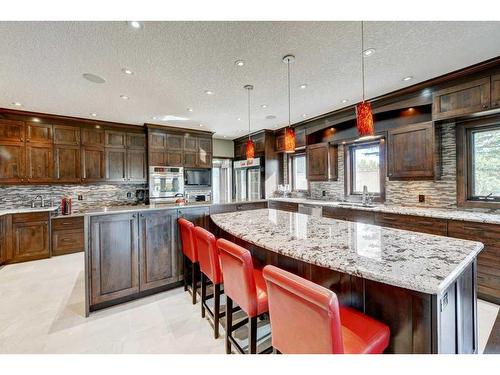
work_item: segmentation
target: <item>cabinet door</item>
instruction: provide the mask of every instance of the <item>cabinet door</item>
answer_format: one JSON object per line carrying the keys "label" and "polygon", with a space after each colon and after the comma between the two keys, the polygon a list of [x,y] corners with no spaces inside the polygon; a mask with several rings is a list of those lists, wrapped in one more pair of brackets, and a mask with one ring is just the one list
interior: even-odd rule
{"label": "cabinet door", "polygon": [[94,146],[103,147],[105,143],[105,135],[104,130],[95,128],[82,128],[81,131],[81,142],[83,146]]}
{"label": "cabinet door", "polygon": [[6,262],[7,256],[7,249],[6,251],[7,243],[6,239],[7,233],[6,235],[7,228],[6,221],[7,219],[5,215],[4,216],[0,216],[0,265],[2,265]]}
{"label": "cabinet door", "polygon": [[0,119],[0,141],[23,142],[25,141],[25,123],[21,121],[9,120],[4,119]]}
{"label": "cabinet door", "polygon": [[307,146],[306,145],[306,130],[304,129],[299,129],[298,131],[297,129],[295,133],[296,137],[296,148],[303,147]]}
{"label": "cabinet door", "polygon": [[212,139],[210,138],[199,138],[198,143],[200,153],[207,153],[212,154]]}
{"label": "cabinet door", "polygon": [[50,256],[49,243],[49,237],[48,214],[46,221],[37,221],[33,222],[29,221],[25,222],[14,222],[12,225],[13,257],[13,262],[23,261],[46,258]]}
{"label": "cabinet door", "polygon": [[54,133],[54,144],[63,145],[80,145],[80,128],[71,126],[54,125],[53,129]]}
{"label": "cabinet door", "polygon": [[26,147],[27,161],[26,160],[27,174],[27,181],[32,183],[35,182],[51,182],[53,178],[53,146],[45,144],[33,144],[29,143]]}
{"label": "cabinet door", "polygon": [[113,214],[90,218],[90,240],[91,284],[91,306],[100,303],[131,295],[139,292],[138,233],[136,214]]}
{"label": "cabinet door", "polygon": [[25,178],[25,166],[26,161],[25,154],[25,144],[17,142],[6,142],[0,141],[0,183],[15,183],[24,182]]}
{"label": "cabinet door", "polygon": [[[183,208],[178,210],[178,218],[183,218],[187,220],[192,222],[195,226],[199,226],[208,229],[209,207],[193,207],[191,208]],[[236,209],[233,210],[236,211]]]}
{"label": "cabinet door", "polygon": [[212,154],[201,151],[197,154],[197,161],[196,165],[197,167],[206,168],[211,168],[212,166]]}
{"label": "cabinet door", "polygon": [[143,150],[133,150],[129,149],[127,152],[127,180],[135,182],[145,182],[147,179],[147,171],[146,152]]}
{"label": "cabinet door", "polygon": [[126,145],[128,149],[130,149],[145,150],[146,146],[146,135],[144,134],[128,133],[126,135]]}
{"label": "cabinet door", "polygon": [[54,178],[59,182],[75,183],[81,181],[80,146],[76,146],[54,145]]}
{"label": "cabinet door", "polygon": [[434,174],[434,128],[432,122],[426,122],[388,130],[388,175],[391,179],[402,178],[432,178]]}
{"label": "cabinet door", "polygon": [[500,107],[500,74],[491,77],[491,106],[495,108]]}
{"label": "cabinet door", "polygon": [[105,131],[105,147],[121,148],[125,148],[126,146],[127,138],[126,133],[118,131],[107,131],[109,130]]}
{"label": "cabinet door", "polygon": [[161,150],[154,150],[150,149],[149,152],[149,165],[154,166],[166,166],[168,165],[167,158],[167,154],[165,151]]}
{"label": "cabinet door", "polygon": [[38,143],[51,144],[53,141],[53,129],[52,125],[29,122],[26,125],[26,142],[34,143]]}
{"label": "cabinet door", "polygon": [[255,154],[263,154],[265,151],[265,134],[259,134],[255,136],[252,136],[252,138],[255,144]]}
{"label": "cabinet door", "polygon": [[328,143],[321,143],[307,146],[307,179],[310,181],[327,181],[329,178],[329,150]]}
{"label": "cabinet door", "polygon": [[168,151],[182,151],[183,147],[184,136],[179,134],[167,134],[166,143],[166,147]]}
{"label": "cabinet door", "polygon": [[184,152],[184,164],[183,162],[184,167],[195,167],[197,166],[198,152]]}
{"label": "cabinet door", "polygon": [[184,138],[184,150],[186,151],[193,152],[197,152],[198,150],[198,139],[197,137],[190,134],[186,134]]}
{"label": "cabinet door", "polygon": [[167,151],[166,154],[167,165],[170,166],[176,167],[180,167],[184,166],[183,163],[183,152],[181,151]]}
{"label": "cabinet door", "polygon": [[101,181],[105,179],[105,153],[104,149],[95,147],[82,147],[82,179],[87,182]]}
{"label": "cabinet door", "polygon": [[105,152],[106,156],[106,180],[111,181],[125,181],[127,178],[126,173],[127,167],[127,163],[126,150],[118,148],[106,148]]}
{"label": "cabinet door", "polygon": [[280,151],[284,151],[285,147],[285,146],[284,142],[285,138],[284,134],[280,134],[276,136],[275,141],[276,143],[275,147],[275,151],[282,152]]}
{"label": "cabinet door", "polygon": [[490,77],[485,78],[451,87],[435,92],[433,96],[433,120],[437,120],[456,117],[486,110],[490,107]]}
{"label": "cabinet door", "polygon": [[179,280],[179,276],[177,262],[177,213],[176,210],[139,214],[140,258],[140,290],[142,291],[163,286]]}
{"label": "cabinet door", "polygon": [[167,145],[167,134],[162,132],[149,132],[148,147],[151,149],[158,149],[165,150]]}

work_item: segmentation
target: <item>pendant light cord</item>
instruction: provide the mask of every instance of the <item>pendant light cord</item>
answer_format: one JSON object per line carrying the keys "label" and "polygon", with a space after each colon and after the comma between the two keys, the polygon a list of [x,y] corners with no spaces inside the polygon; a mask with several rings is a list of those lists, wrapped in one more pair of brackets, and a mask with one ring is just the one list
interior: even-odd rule
{"label": "pendant light cord", "polygon": [[361,47],[362,67],[362,100],[364,103],[365,99],[365,74],[364,55],[364,21],[361,21]]}
{"label": "pendant light cord", "polygon": [[290,60],[288,60],[287,63],[287,67],[288,85],[288,122],[289,128],[291,125],[291,97],[290,78]]}
{"label": "pendant light cord", "polygon": [[251,130],[250,121],[250,111],[251,113],[250,104],[250,88],[247,89],[248,93],[248,136],[249,140],[251,139],[250,134],[250,128]]}

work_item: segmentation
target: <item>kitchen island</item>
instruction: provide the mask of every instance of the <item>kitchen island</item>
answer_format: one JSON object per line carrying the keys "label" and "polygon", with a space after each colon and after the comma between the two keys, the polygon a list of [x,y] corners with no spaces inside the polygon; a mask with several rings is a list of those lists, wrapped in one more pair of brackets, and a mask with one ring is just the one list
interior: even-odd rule
{"label": "kitchen island", "polygon": [[216,230],[216,236],[226,238],[248,248],[261,264],[272,264],[290,271],[335,291],[341,303],[358,309],[375,318],[388,324],[391,330],[391,342],[387,351],[393,353],[477,353],[476,258],[483,247],[482,243],[377,226],[369,224],[339,220],[271,209],[261,209],[250,212],[237,212],[211,215],[211,220]]}

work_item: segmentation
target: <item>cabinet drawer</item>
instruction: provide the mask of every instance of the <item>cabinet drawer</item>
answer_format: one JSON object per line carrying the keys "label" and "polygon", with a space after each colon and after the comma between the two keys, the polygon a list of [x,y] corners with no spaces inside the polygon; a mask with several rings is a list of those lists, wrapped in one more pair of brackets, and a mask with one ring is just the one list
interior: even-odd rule
{"label": "cabinet drawer", "polygon": [[377,213],[375,216],[375,224],[377,225],[394,228],[424,233],[440,235],[446,236],[447,232],[447,221],[433,218],[416,216],[381,213]]}
{"label": "cabinet drawer", "polygon": [[298,203],[289,202],[275,201],[269,201],[269,208],[274,209],[292,212],[298,212]]}
{"label": "cabinet drawer", "polygon": [[84,230],[83,229],[84,224],[84,220],[83,216],[79,216],[81,217],[62,217],[54,218],[52,221],[52,229],[55,230],[78,229]]}
{"label": "cabinet drawer", "polygon": [[500,225],[459,221],[448,221],[448,236],[453,237],[471,240],[478,241],[490,246],[496,246],[500,247]]}
{"label": "cabinet drawer", "polygon": [[333,218],[334,219],[348,221],[359,222],[369,224],[374,224],[374,212],[368,212],[360,210],[350,209],[338,207],[323,207],[323,217]]}
{"label": "cabinet drawer", "polygon": [[79,229],[72,229],[70,230],[63,230],[53,231],[52,238],[52,255],[60,255],[67,254],[75,252],[83,251],[84,247],[84,234],[83,230]]}
{"label": "cabinet drawer", "polygon": [[26,213],[14,214],[12,216],[12,222],[15,223],[36,222],[48,221],[50,215],[46,212],[28,212],[30,213]]}
{"label": "cabinet drawer", "polygon": [[253,203],[246,203],[240,204],[237,206],[237,210],[240,211],[248,210],[263,209],[268,207],[267,202],[257,202]]}

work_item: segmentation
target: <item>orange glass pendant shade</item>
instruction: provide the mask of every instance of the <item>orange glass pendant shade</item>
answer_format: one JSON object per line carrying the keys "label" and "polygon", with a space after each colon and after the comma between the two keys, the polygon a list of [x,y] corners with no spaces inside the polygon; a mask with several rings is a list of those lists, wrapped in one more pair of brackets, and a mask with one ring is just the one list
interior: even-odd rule
{"label": "orange glass pendant shade", "polygon": [[294,153],[295,151],[296,143],[295,132],[291,127],[287,127],[285,130],[285,136],[284,140],[285,150],[286,153]]}
{"label": "orange glass pendant shade", "polygon": [[372,110],[370,102],[363,101],[356,106],[356,117],[358,133],[360,138],[365,137],[370,137],[375,135],[373,117]]}
{"label": "orange glass pendant shade", "polygon": [[255,155],[255,145],[252,139],[248,139],[246,143],[246,159],[249,160],[253,159]]}

